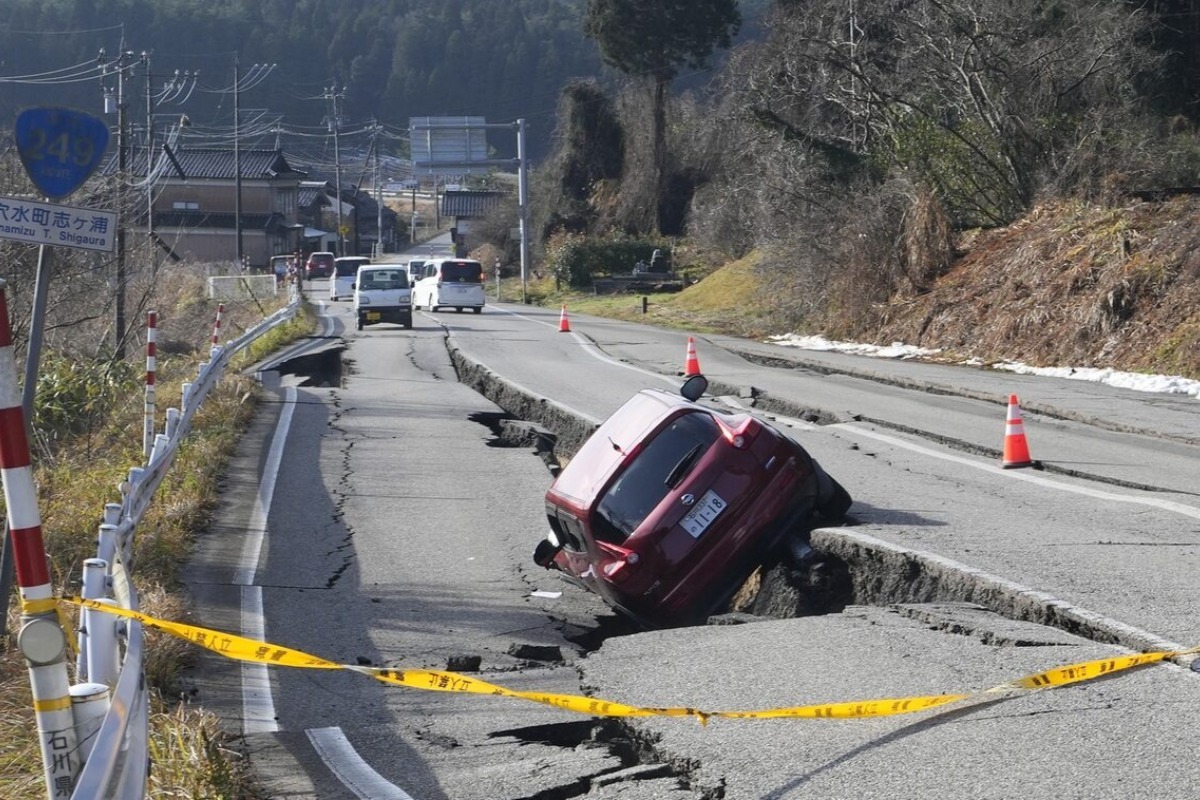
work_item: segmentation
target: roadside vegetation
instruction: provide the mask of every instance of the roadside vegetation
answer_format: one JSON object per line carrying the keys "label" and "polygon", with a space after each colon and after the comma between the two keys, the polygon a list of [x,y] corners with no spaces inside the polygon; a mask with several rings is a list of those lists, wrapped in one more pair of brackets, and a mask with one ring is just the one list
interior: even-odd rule
{"label": "roadside vegetation", "polygon": [[[104,504],[119,499],[116,487],[131,467],[141,464],[144,376],[144,321],[131,325],[130,347],[142,347],[139,353],[118,360],[84,320],[94,309],[55,304],[39,383],[34,418],[33,455],[43,529],[56,587],[65,592],[76,591],[83,559],[94,557],[96,534]],[[177,576],[197,537],[205,530],[218,501],[219,478],[257,407],[256,382],[238,373],[265,354],[311,332],[315,321],[308,310],[267,334],[239,357],[194,418],[192,430],[134,539],[134,572],[144,612],[169,619],[186,620],[189,612]],[[151,701],[149,796],[157,798],[254,798],[256,792],[235,745],[212,714],[190,704],[181,691],[180,674],[197,658],[193,646],[175,637],[148,631],[145,666]],[[161,431],[163,410],[179,406],[182,384],[195,376],[201,362],[207,360],[217,305],[205,296],[202,265],[159,268],[143,299],[158,311],[157,430]],[[27,669],[15,646],[20,611],[10,598],[3,651],[0,655],[0,796],[10,800],[39,800],[46,796]],[[226,302],[222,319],[223,342],[237,337],[287,301],[284,294],[255,301]],[[77,320],[74,326],[58,327],[68,317]]]}
{"label": "roadside vegetation", "polygon": [[[1170,22],[1183,5],[1011,0],[988,2],[846,4],[837,0],[774,3],[753,34],[726,51],[726,33],[734,29],[725,0],[699,3],[727,25],[698,31],[652,15],[632,25],[621,3],[589,2],[587,28],[607,63],[626,78],[617,88],[597,80],[574,80],[560,95],[554,151],[532,178],[534,301],[747,335],[794,332],[883,344],[899,341],[986,363],[1011,359],[1039,366],[1086,366],[1200,376],[1200,283],[1196,192],[1200,142],[1188,49]],[[672,269],[699,281],[673,296],[653,297],[642,316],[639,299],[597,297],[594,278],[632,272],[634,246],[670,251]],[[470,247],[510,265],[518,262],[508,207],[472,229]],[[662,77],[723,59],[706,89],[662,97]],[[638,36],[671,39],[685,31],[697,37],[639,60]]]}

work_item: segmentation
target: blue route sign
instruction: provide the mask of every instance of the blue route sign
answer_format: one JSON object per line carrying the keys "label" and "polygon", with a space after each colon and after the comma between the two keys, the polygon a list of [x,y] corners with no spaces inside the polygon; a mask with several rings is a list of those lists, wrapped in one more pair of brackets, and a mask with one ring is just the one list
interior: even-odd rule
{"label": "blue route sign", "polygon": [[78,111],[62,108],[33,108],[22,111],[18,116],[14,132],[20,158],[31,180],[48,198],[57,199],[68,196],[81,186],[94,171],[104,156],[109,138],[109,129],[103,120]]}

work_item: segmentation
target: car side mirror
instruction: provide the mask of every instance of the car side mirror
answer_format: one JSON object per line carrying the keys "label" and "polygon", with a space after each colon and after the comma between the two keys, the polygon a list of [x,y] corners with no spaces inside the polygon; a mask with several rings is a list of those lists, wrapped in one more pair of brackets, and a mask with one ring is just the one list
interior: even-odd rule
{"label": "car side mirror", "polygon": [[356,284],[352,282],[350,286],[350,288],[353,292],[354,289],[356,289]]}
{"label": "car side mirror", "polygon": [[547,538],[541,540],[536,547],[534,553],[534,562],[539,566],[545,568],[549,568],[552,564],[556,555],[563,548],[555,541]]}
{"label": "car side mirror", "polygon": [[706,377],[701,374],[697,374],[689,377],[685,380],[680,389],[680,394],[686,399],[692,402],[695,402],[700,399],[708,388],[708,382]]}

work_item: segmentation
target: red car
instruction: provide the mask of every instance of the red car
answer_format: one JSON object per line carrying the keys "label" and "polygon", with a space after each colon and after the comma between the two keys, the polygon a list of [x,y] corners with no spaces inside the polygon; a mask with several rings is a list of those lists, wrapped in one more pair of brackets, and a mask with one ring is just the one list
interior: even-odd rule
{"label": "red car", "polygon": [[305,278],[310,279],[328,277],[332,273],[334,266],[335,256],[333,252],[327,251],[317,251],[310,254],[306,262],[305,269]]}
{"label": "red car", "polygon": [[764,558],[791,532],[800,532],[817,516],[840,519],[853,503],[847,491],[823,470],[799,443],[750,414],[729,414],[698,404],[708,382],[699,374],[685,382],[679,395],[656,389],[642,390],[611,415],[587,440],[554,481],[545,496],[550,531],[534,552],[535,562],[600,595],[608,605],[646,627],[665,627],[700,623],[723,606]]}

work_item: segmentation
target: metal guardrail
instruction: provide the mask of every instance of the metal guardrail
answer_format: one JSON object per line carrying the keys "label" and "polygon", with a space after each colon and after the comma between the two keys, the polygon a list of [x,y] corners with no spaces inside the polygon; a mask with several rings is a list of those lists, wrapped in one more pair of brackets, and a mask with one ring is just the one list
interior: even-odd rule
{"label": "metal guardrail", "polygon": [[[149,700],[143,672],[143,633],[142,624],[85,608],[81,613],[78,656],[76,670],[78,681],[70,690],[83,763],[70,796],[74,800],[139,800],[145,796],[148,778],[148,720]],[[131,574],[132,537],[190,429],[192,417],[224,373],[232,357],[269,330],[293,318],[301,302],[295,288],[288,305],[226,345],[213,347],[210,360],[201,365],[194,383],[184,384],[181,409],[167,409],[164,432],[155,436],[154,445],[145,465],[133,468],[121,488],[121,502],[106,504],[96,557],[84,564],[84,598],[105,600],[131,610],[138,610],[138,596]],[[52,786],[51,797],[63,797]]]}

